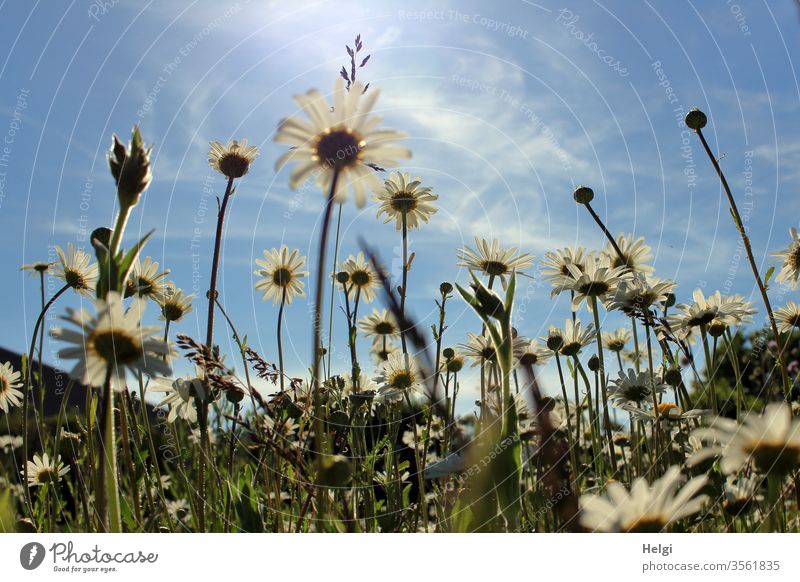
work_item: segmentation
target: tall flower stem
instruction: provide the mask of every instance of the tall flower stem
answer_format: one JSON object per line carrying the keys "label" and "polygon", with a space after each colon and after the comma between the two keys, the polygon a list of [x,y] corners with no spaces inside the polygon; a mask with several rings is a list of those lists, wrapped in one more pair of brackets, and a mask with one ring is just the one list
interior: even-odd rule
{"label": "tall flower stem", "polygon": [[26,504],[30,513],[31,518],[33,518],[32,509],[28,479],[29,440],[28,435],[28,405],[32,383],[32,364],[37,337],[39,336],[40,328],[43,330],[43,322],[47,312],[59,297],[71,287],[67,284],[58,290],[53,296],[43,307],[39,315],[35,324],[28,354],[26,375],[23,398],[22,414],[23,427],[22,425],[23,447],[23,482]]}
{"label": "tall flower stem", "polygon": [[[405,306],[407,294],[408,262],[408,245],[407,212],[404,208],[402,211],[402,263],[402,292],[400,298],[400,305],[401,321],[405,323]],[[404,327],[400,330],[402,350],[403,354],[407,354],[406,331]]]}
{"label": "tall flower stem", "polygon": [[741,418],[741,413],[744,406],[744,394],[741,379],[742,378],[739,363],[738,354],[733,344],[733,338],[729,329],[725,329],[725,333],[726,355],[733,368],[735,376],[736,404],[736,417],[737,423]]}
{"label": "tall flower stem", "polygon": [[[327,376],[330,377],[331,373],[332,344],[333,322],[333,311],[336,286],[332,284],[331,288],[329,308],[329,317],[327,351],[327,367],[326,365]],[[343,204],[339,203],[333,259],[331,272],[335,274],[338,261],[338,256],[340,241],[340,233],[343,208]]]}
{"label": "tall flower stem", "polygon": [[[39,331],[38,362],[39,388],[39,408],[38,413],[40,426],[39,426],[40,434],[45,435],[46,433],[44,419],[44,408],[45,386],[43,379],[43,351],[44,325],[41,325]],[[43,311],[46,304],[44,271],[40,271],[40,302],[41,308]],[[31,361],[29,365],[33,363]]]}
{"label": "tall flower stem", "polygon": [[[554,351],[560,383],[565,410],[565,417],[567,428],[567,433],[570,457],[570,461],[572,474],[572,479],[578,491],[580,490],[578,479],[578,469],[575,446],[570,417],[569,403],[560,357],[558,351]],[[578,401],[574,405],[579,406]]]}
{"label": "tall flower stem", "polygon": [[742,239],[748,260],[768,315],[769,322],[778,347],[777,361],[781,371],[785,397],[788,401],[790,397],[791,386],[786,368],[783,364],[784,350],[783,340],[778,330],[768,293],[761,277],[753,253],[749,237],[743,223],[737,206],[727,181],[716,158],[710,148],[701,129],[697,127],[696,132],[706,153],[716,172],[727,197],[734,223]]}
{"label": "tall flower stem", "polygon": [[617,472],[616,454],[610,417],[608,403],[606,371],[604,361],[604,354],[599,316],[599,308],[597,298],[593,295],[591,298],[596,334],[598,361],[599,359],[599,371],[601,392],[603,401],[603,420],[605,425],[611,460],[612,468],[615,473]]}
{"label": "tall flower stem", "polygon": [[[208,293],[208,307],[206,340],[205,344],[208,350],[213,350],[214,311],[217,294],[217,277],[225,214],[229,200],[232,194],[234,178],[229,177],[225,193],[222,200],[218,214],[210,280],[210,285]],[[198,523],[201,531],[205,531],[205,474],[206,456],[209,450],[208,435],[208,411],[210,396],[210,387],[206,386],[204,393],[199,400],[200,408],[199,420],[200,436],[200,454],[198,458],[197,492],[198,500]]]}
{"label": "tall flower stem", "polygon": [[[339,178],[339,170],[334,168],[330,189],[326,200],[319,242],[314,309],[312,327],[313,342],[312,365],[313,398],[314,404],[314,451],[317,457],[317,479],[321,478],[324,465],[324,455],[326,447],[322,417],[322,399],[320,377],[320,367],[322,343],[321,336],[322,301],[325,282],[325,261],[332,211]],[[320,488],[318,483],[317,493],[320,519],[325,519],[327,500],[327,493]]]}
{"label": "tall flower stem", "polygon": [[98,467],[98,488],[97,493],[101,524],[106,532],[119,534],[122,530],[117,474],[115,428],[113,389],[111,385],[112,368],[109,366],[103,388],[103,406],[101,423],[103,427],[102,454]]}
{"label": "tall flower stem", "polygon": [[705,324],[700,325],[701,331],[701,336],[706,364],[708,378],[707,379],[709,394],[709,398],[711,402],[711,407],[713,414],[717,415],[719,411],[716,393],[713,362],[712,356],[709,348],[707,335],[707,328]]}
{"label": "tall flower stem", "polygon": [[280,389],[282,393],[285,389],[284,368],[282,337],[282,329],[283,317],[286,300],[286,287],[283,287],[278,316],[277,327],[277,342],[279,363],[280,379]]}

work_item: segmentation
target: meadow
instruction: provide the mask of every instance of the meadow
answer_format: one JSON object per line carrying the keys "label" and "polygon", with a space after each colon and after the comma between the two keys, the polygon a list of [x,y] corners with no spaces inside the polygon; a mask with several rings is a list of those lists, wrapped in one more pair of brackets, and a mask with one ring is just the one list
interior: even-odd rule
{"label": "meadow", "polygon": [[[266,248],[253,265],[256,292],[273,311],[277,354],[260,354],[246,341],[250,323],[232,321],[220,299],[219,263],[228,205],[253,164],[269,163],[247,139],[210,143],[207,163],[227,181],[217,198],[215,245],[205,250],[212,263],[208,293],[197,297],[185,292],[147,252],[149,233],[138,241],[125,233],[153,179],[150,145],[136,126],[127,140],[114,136],[109,153],[108,196],[116,196],[117,214],[111,229],[93,224],[90,253],[65,240],[55,259],[21,266],[41,283],[42,307],[18,368],[7,362],[0,367],[0,410],[9,433],[0,435],[0,530],[32,532],[800,532],[799,304],[772,305],[771,290],[791,298],[800,277],[800,236],[792,227],[784,249],[773,249],[774,266],[760,273],[732,188],[703,134],[709,120],[700,109],[689,110],[684,123],[709,160],[703,171],[717,174],[732,216],[728,236],[742,245],[757,291],[754,300],[690,287],[656,275],[647,241],[605,223],[592,206],[596,193],[587,185],[566,193],[607,238],[604,248],[558,247],[537,258],[500,240],[481,238],[453,252],[453,264],[469,271],[467,282],[444,281],[430,301],[439,317],[432,326],[419,324],[405,306],[415,278],[408,233],[430,227],[439,209],[438,196],[425,179],[401,170],[411,155],[400,130],[386,128],[374,110],[381,88],[361,80],[370,60],[357,36],[340,73],[294,99],[301,113],[282,120],[274,139],[287,148],[274,167],[288,169],[291,188],[310,184],[326,200],[312,260],[285,244]],[[570,297],[571,317],[551,323],[546,337],[530,337],[514,323],[519,284],[534,268],[553,296]],[[360,240],[361,251],[345,257],[339,250],[342,207],[363,207],[370,199],[386,229],[385,245]],[[310,312],[312,348],[302,377],[290,375],[283,364],[284,311],[299,305]],[[55,340],[69,376],[57,414],[45,415],[42,396],[54,392],[43,371],[44,335]],[[468,305],[474,314],[474,331],[461,338],[447,332],[453,304]],[[194,338],[170,329],[194,309],[204,313],[206,335]],[[479,398],[473,406],[460,401],[463,374],[477,370]],[[382,258],[389,245],[403,249],[399,281],[388,276]],[[61,309],[58,299],[73,293],[85,298],[88,309]],[[346,370],[334,370],[330,357],[334,345],[349,355]],[[347,334],[330,337],[332,317],[345,317]],[[558,386],[545,386],[539,379],[546,366],[557,372]],[[233,338],[237,351],[222,353],[218,338]],[[173,371],[180,360],[190,364],[193,373],[178,377]],[[45,299],[46,281],[58,280],[57,291]],[[159,314],[159,326],[145,323],[144,312]],[[608,328],[609,312],[627,325]],[[360,346],[369,346],[370,359],[361,358]]]}

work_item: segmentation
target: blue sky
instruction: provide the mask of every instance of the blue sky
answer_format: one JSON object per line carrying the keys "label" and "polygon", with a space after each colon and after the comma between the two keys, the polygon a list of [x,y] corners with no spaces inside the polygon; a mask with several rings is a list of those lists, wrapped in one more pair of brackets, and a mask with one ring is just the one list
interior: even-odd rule
{"label": "blue sky", "polygon": [[[792,1],[686,2],[403,2],[347,2],[77,1],[57,3],[13,0],[0,3],[0,206],[0,267],[6,275],[0,314],[0,345],[20,350],[27,341],[38,312],[37,282],[17,270],[22,263],[47,258],[50,244],[85,243],[87,231],[113,221],[114,192],[104,156],[113,131],[125,136],[139,122],[146,140],[154,144],[154,182],[133,215],[127,239],[156,228],[146,252],[173,270],[170,278],[203,298],[207,285],[214,226],[213,199],[225,186],[206,164],[208,141],[247,137],[262,153],[238,188],[228,216],[221,272],[222,299],[241,331],[269,359],[276,359],[274,333],[277,312],[253,291],[253,261],[264,249],[284,243],[313,255],[323,197],[312,186],[294,194],[273,164],[284,148],[271,140],[279,119],[296,111],[291,96],[315,87],[330,92],[337,71],[346,61],[344,46],[359,32],[372,58],[362,77],[382,92],[377,106],[387,125],[408,132],[413,158],[404,169],[419,176],[439,195],[440,210],[427,227],[413,234],[410,311],[429,326],[435,315],[434,298],[441,280],[466,282],[467,273],[456,267],[455,250],[478,234],[539,255],[561,245],[601,246],[601,235],[570,196],[577,183],[594,187],[597,209],[613,231],[644,235],[653,248],[658,274],[679,280],[679,299],[688,298],[695,285],[752,295],[754,285],[744,260],[737,261],[737,241],[719,185],[694,136],[683,133],[681,112],[698,105],[709,114],[708,136],[740,202],[753,201],[748,224],[762,272],[770,262],[767,253],[786,246],[789,226],[797,226],[800,198],[795,194],[800,173],[798,56],[800,15]],[[396,268],[401,246],[393,227],[376,220],[374,205],[359,211],[351,202],[344,207],[343,254],[357,250],[357,235],[364,235]],[[517,327],[524,336],[542,336],[548,323],[562,323],[568,312],[566,298],[554,302],[537,278],[522,283]],[[310,349],[308,309],[300,302],[287,310],[285,343],[289,370],[300,374]],[[479,326],[460,301],[453,301],[445,344],[459,343]],[[201,302],[177,330],[199,337],[204,313]],[[219,324],[216,339],[230,350],[229,333]],[[344,348],[342,315],[334,335]],[[58,312],[78,300],[60,301]],[[45,349],[51,360],[58,345]]]}

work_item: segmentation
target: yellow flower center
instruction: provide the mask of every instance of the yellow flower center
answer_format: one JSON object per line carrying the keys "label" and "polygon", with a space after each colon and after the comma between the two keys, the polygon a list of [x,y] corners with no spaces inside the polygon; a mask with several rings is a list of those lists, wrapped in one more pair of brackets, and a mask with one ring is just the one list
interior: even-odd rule
{"label": "yellow flower center", "polygon": [[71,288],[76,289],[83,289],[88,288],[87,282],[81,273],[75,270],[71,269],[64,269],[64,275],[65,281]]}
{"label": "yellow flower center", "polygon": [[415,382],[415,376],[413,372],[406,370],[398,370],[391,373],[387,383],[393,388],[400,390],[406,390],[412,386]]}
{"label": "yellow flower center", "polygon": [[411,193],[402,191],[393,195],[393,196],[390,202],[391,207],[397,212],[408,213],[416,209],[419,200]]}
{"label": "yellow flower center", "polygon": [[393,324],[389,322],[385,321],[381,321],[376,324],[374,328],[374,332],[379,335],[388,335],[394,333],[395,329]]}
{"label": "yellow flower center", "polygon": [[109,330],[96,333],[92,336],[91,341],[95,352],[104,360],[109,364],[114,363],[118,365],[124,365],[135,361],[142,356],[142,346],[134,336],[123,333]]}
{"label": "yellow flower center", "polygon": [[643,515],[623,525],[623,531],[630,533],[656,533],[661,531],[665,527],[665,522],[662,516],[658,515]]}
{"label": "yellow flower center", "polygon": [[281,287],[287,287],[293,278],[292,273],[288,268],[284,267],[279,267],[273,271],[272,278],[274,284]]}
{"label": "yellow flower center", "polygon": [[483,262],[482,268],[486,274],[494,276],[500,276],[506,274],[508,270],[508,266],[504,263],[499,261],[488,260]]}
{"label": "yellow flower center", "polygon": [[349,129],[340,129],[332,130],[328,129],[318,137],[314,150],[314,159],[334,169],[340,169],[355,165],[361,160],[363,148],[366,144],[361,136]]}
{"label": "yellow flower center", "polygon": [[164,304],[162,308],[162,313],[164,317],[167,321],[176,321],[180,319],[185,314],[183,307],[179,304],[174,302],[170,302]]}
{"label": "yellow flower center", "polygon": [[367,286],[371,281],[371,275],[368,271],[364,270],[354,270],[350,275],[350,279],[353,284],[357,287],[361,288]]}
{"label": "yellow flower center", "polygon": [[237,148],[232,148],[229,151],[221,156],[218,162],[219,171],[228,178],[239,178],[243,176],[248,172],[251,159],[241,154]]}
{"label": "yellow flower center", "polygon": [[784,441],[773,441],[757,440],[748,444],[745,449],[753,458],[759,469],[765,472],[782,475],[788,473],[800,464],[800,447]]}

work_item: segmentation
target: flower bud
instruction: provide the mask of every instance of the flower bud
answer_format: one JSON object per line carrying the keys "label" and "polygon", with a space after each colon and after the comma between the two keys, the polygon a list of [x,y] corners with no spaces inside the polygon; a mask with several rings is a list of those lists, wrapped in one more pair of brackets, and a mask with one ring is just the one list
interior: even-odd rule
{"label": "flower bud", "polygon": [[489,290],[481,284],[473,284],[472,287],[475,294],[475,297],[479,304],[484,315],[497,319],[502,319],[505,315],[505,309],[502,301],[497,294]]}
{"label": "flower bud", "polygon": [[341,271],[336,274],[336,281],[341,284],[343,284],[343,285],[349,281],[349,274],[345,271]]}
{"label": "flower bud", "polygon": [[679,386],[682,380],[682,376],[681,372],[679,368],[675,366],[668,368],[664,374],[664,379],[667,384],[673,387]]}
{"label": "flower bud", "polygon": [[226,398],[230,403],[236,404],[242,401],[244,397],[244,391],[237,388],[231,388],[226,391]]}
{"label": "flower bud", "polygon": [[563,337],[558,334],[552,334],[548,336],[546,343],[547,346],[551,351],[556,352],[563,346],[564,342]]}
{"label": "flower bud", "polygon": [[701,111],[695,107],[688,112],[685,118],[685,122],[687,126],[691,129],[697,131],[701,129],[706,126],[707,122],[707,116]]}
{"label": "flower bud", "polygon": [[453,291],[453,286],[451,283],[447,282],[442,282],[444,283],[441,283],[439,288],[440,292],[443,296],[445,296],[449,294]]}
{"label": "flower bud", "polygon": [[129,208],[137,204],[140,196],[148,187],[152,179],[150,167],[150,159],[151,148],[145,148],[138,126],[135,125],[128,148],[114,135],[112,148],[108,156],[111,172],[117,186],[118,199],[122,208]]}
{"label": "flower bud", "polygon": [[597,372],[600,368],[600,364],[599,359],[596,355],[592,355],[588,361],[588,368],[593,372]]}
{"label": "flower bud", "polygon": [[584,186],[580,186],[574,191],[573,196],[575,201],[580,204],[588,204],[592,201],[594,197],[594,193],[592,189]]}

